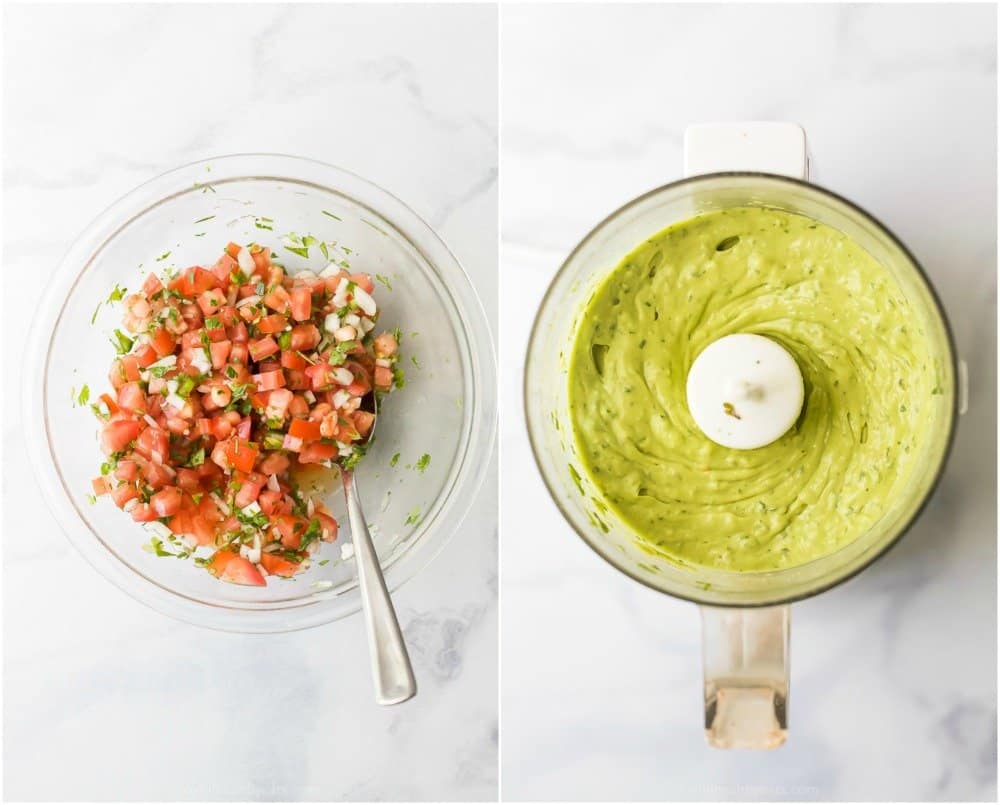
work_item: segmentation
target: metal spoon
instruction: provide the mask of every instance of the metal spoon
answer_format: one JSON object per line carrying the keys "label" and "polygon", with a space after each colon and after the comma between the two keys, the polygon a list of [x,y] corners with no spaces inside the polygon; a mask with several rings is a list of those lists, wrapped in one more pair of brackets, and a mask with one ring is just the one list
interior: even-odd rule
{"label": "metal spoon", "polygon": [[[405,644],[362,509],[354,478],[354,471],[341,466],[340,471],[345,495],[370,652],[371,665],[376,689],[376,701],[381,705],[394,705],[405,701],[416,695],[416,683]],[[365,443],[370,442],[377,422],[377,409],[374,393],[365,398],[365,407],[370,408],[375,417]]]}

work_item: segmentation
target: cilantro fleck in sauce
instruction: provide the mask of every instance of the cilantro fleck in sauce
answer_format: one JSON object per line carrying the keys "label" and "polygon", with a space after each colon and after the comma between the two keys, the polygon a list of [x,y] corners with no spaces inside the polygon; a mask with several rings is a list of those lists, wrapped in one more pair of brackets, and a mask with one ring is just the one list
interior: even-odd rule
{"label": "cilantro fleck in sauce", "polygon": [[[918,447],[936,425],[931,398],[939,392],[935,360],[919,319],[890,273],[844,234],[808,218],[770,209],[747,207],[704,214],[661,231],[627,255],[598,288],[580,317],[569,369],[570,414],[583,469],[646,549],[678,562],[735,572],[762,571],[800,565],[834,552],[862,535],[876,522],[916,468]],[[733,333],[758,333],[778,342],[793,355],[803,375],[806,399],[796,425],[777,441],[755,450],[738,450],[716,445],[699,430],[688,410],[685,391],[688,372],[698,354],[717,339]]]}

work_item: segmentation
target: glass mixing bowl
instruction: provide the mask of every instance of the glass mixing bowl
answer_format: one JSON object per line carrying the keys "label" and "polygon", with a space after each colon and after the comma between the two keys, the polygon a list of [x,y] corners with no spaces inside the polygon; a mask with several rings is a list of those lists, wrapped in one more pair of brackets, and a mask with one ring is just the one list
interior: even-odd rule
{"label": "glass mixing bowl", "polygon": [[[315,246],[307,259],[283,249],[279,236],[290,231],[338,244],[329,257],[348,260],[353,271],[384,276],[392,288],[377,284],[381,328],[401,328],[406,385],[382,401],[374,443],[355,474],[389,588],[394,590],[430,561],[459,527],[484,479],[495,433],[497,402],[494,361],[487,320],[471,283],[454,256],[426,223],[394,196],[345,170],[306,159],[276,155],[234,155],[203,161],[171,171],[135,189],[100,215],[69,250],[46,292],[26,357],[25,414],[33,465],[52,511],[71,541],[100,572],[138,600],[176,618],[207,627],[244,632],[288,631],[319,625],[356,612],[360,606],[354,562],[341,560],[340,546],[350,540],[339,482],[332,471],[325,497],[343,528],[336,544],[324,545],[317,559],[331,559],[292,579],[272,578],[264,589],[222,583],[191,562],[156,556],[142,549],[150,535],[106,498],[90,503],[90,483],[103,459],[96,439],[99,424],[87,407],[71,402],[71,391],[88,383],[92,399],[110,387],[107,375],[114,351],[107,337],[121,322],[121,304],[101,304],[116,285],[136,289],[150,271],[212,264],[227,241],[269,244],[288,270],[321,269],[327,262]],[[432,457],[425,470],[415,466],[424,453]]]}
{"label": "glass mixing bowl", "polygon": [[[530,339],[525,371],[524,400],[529,436],[542,477],[561,512],[588,545],[618,569],[653,589],[703,604],[745,607],[775,605],[814,595],[860,571],[890,547],[916,517],[936,484],[952,440],[956,413],[956,360],[950,332],[940,304],[925,274],[910,253],[882,224],[847,200],[807,182],[774,175],[736,172],[696,176],[658,188],[624,206],[595,227],[568,257],[551,284],[538,313]],[[595,287],[638,243],[671,225],[703,212],[741,206],[770,207],[807,216],[848,234],[891,272],[917,311],[940,366],[943,393],[931,399],[938,425],[931,440],[921,446],[920,470],[914,472],[904,493],[891,502],[884,515],[869,532],[832,554],[803,565],[769,572],[733,572],[681,566],[642,550],[632,530],[616,516],[611,506],[601,507],[601,494],[582,470],[569,417],[567,369],[578,318]]]}

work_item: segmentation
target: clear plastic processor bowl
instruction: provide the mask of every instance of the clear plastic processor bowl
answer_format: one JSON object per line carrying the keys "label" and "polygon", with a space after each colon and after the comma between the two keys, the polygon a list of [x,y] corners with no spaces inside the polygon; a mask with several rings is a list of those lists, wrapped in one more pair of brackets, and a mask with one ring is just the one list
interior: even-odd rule
{"label": "clear plastic processor bowl", "polygon": [[[106,498],[90,502],[91,484],[103,459],[97,440],[99,423],[87,406],[72,401],[70,391],[88,384],[92,401],[109,388],[108,373],[114,350],[107,338],[121,323],[121,304],[101,304],[116,285],[136,290],[149,272],[214,262],[227,241],[256,242],[271,246],[288,270],[321,269],[327,262],[317,246],[306,259],[280,246],[283,233],[309,234],[350,250],[329,252],[331,259],[348,259],[352,271],[383,276],[392,288],[376,283],[381,329],[401,328],[406,385],[383,400],[374,443],[355,474],[389,588],[396,589],[433,558],[459,527],[484,478],[494,438],[497,406],[494,360],[487,321],[470,281],[448,248],[423,220],[394,196],[349,172],[307,159],[275,155],[233,155],[191,164],[163,175],[135,189],[100,215],[69,250],[46,292],[27,354],[24,410],[32,461],[50,508],[72,542],[100,572],[139,601],[176,618],[207,627],[244,632],[288,631],[319,625],[348,615],[360,609],[354,562],[341,560],[341,546],[350,540],[339,483],[332,483],[325,496],[342,528],[336,544],[324,544],[309,570],[292,579],[271,578],[265,589],[222,583],[190,561],[156,556],[143,548],[151,536]],[[422,471],[416,464],[425,453],[432,458]]]}

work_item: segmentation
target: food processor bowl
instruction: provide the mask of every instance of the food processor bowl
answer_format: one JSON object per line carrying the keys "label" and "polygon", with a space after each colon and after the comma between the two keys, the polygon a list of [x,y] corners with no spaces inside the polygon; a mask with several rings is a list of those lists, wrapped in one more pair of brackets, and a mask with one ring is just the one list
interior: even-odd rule
{"label": "food processor bowl", "polygon": [[[884,553],[911,525],[936,484],[951,442],[956,416],[956,361],[950,330],[938,300],[923,270],[903,245],[875,218],[836,194],[806,182],[782,176],[744,172],[727,172],[687,178],[658,188],[629,203],[598,224],[571,253],[555,277],[538,312],[529,343],[524,382],[524,403],[529,434],[536,461],[553,499],[579,536],[604,559],[637,581],[662,592],[703,604],[740,607],[776,605],[814,595],[854,575]],[[846,233],[891,272],[920,318],[937,363],[942,393],[931,398],[935,427],[932,438],[921,445],[917,465],[902,493],[892,500],[880,520],[865,534],[832,554],[798,566],[766,572],[730,572],[683,564],[646,551],[641,540],[615,513],[586,474],[577,450],[569,412],[567,372],[578,321],[590,296],[624,256],[639,243],[671,225],[709,211],[748,206],[766,207],[806,216]]]}

